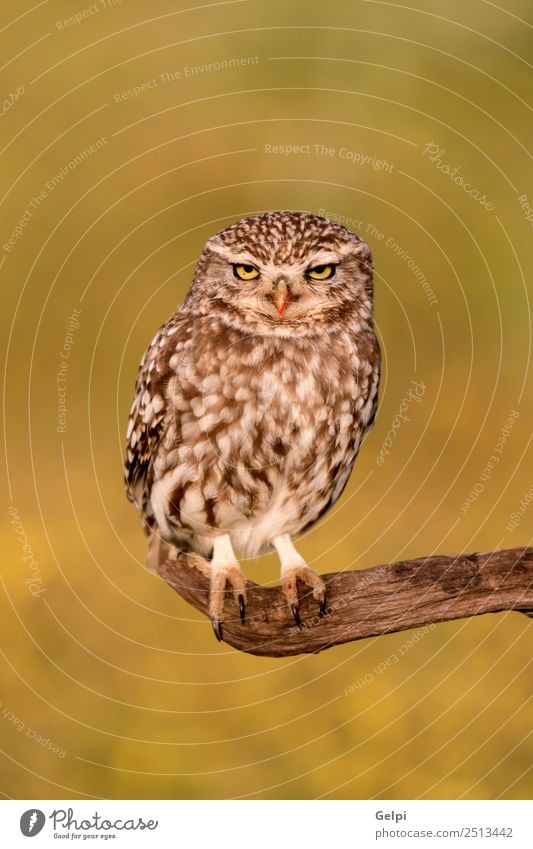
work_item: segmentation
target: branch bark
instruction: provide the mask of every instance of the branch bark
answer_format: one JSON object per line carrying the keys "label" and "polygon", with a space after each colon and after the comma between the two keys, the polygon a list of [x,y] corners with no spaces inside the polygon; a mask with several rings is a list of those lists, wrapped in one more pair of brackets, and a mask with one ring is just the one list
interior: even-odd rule
{"label": "branch bark", "polygon": [[[504,550],[453,556],[433,556],[378,566],[362,571],[351,571],[322,575],[328,587],[326,616],[319,617],[317,604],[310,595],[301,594],[301,630],[296,626],[280,588],[267,588],[247,582],[246,622],[241,624],[237,605],[229,593],[226,600],[223,639],[234,648],[256,655],[276,657],[318,652],[342,643],[440,622],[512,609],[533,616],[533,548],[515,548]],[[209,596],[209,565],[198,556],[176,552],[175,558],[162,563],[158,570],[162,578],[184,599],[206,615]]]}

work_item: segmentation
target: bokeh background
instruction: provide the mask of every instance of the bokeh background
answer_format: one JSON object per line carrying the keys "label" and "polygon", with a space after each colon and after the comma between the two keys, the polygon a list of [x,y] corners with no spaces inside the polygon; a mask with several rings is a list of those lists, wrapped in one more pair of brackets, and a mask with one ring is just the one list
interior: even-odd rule
{"label": "bokeh background", "polygon": [[[299,540],[300,550],[319,571],[356,569],[413,556],[526,545],[532,528],[530,247],[532,230],[531,135],[531,4],[527,2],[334,0],[330,3],[241,0],[212,3],[118,0],[27,3],[2,3],[2,245],[0,253],[5,430],[2,455],[6,468],[0,616],[0,791],[5,798],[66,798],[524,798],[531,792],[531,623],[518,613],[491,615],[350,644],[315,656],[273,660],[248,657],[214,641],[209,623],[144,568],[145,538],[121,485],[124,435],[138,361],[154,332],[184,298],[200,248],[210,235],[243,215],[266,209],[303,209],[336,217],[368,239],[376,265],[376,321],[385,359],[380,410],[344,496],[321,524]],[[250,578],[266,584],[278,580],[274,556],[243,563]]]}

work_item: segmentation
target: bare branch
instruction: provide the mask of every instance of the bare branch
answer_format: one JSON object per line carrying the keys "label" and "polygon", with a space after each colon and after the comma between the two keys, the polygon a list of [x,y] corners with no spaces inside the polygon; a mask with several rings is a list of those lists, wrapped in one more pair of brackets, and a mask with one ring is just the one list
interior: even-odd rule
{"label": "bare branch", "polygon": [[[517,548],[490,552],[451,556],[434,556],[379,566],[363,571],[352,571],[322,575],[328,587],[327,614],[320,618],[315,600],[302,594],[302,628],[298,629],[286,604],[280,588],[267,588],[248,582],[247,616],[244,624],[240,623],[237,605],[229,594],[226,600],[223,638],[229,645],[251,654],[276,657],[318,652],[342,643],[454,619],[507,610],[533,615],[533,548]],[[176,558],[168,560],[159,567],[160,576],[188,602],[203,613],[207,613],[209,593],[208,563],[194,555],[176,553]]]}

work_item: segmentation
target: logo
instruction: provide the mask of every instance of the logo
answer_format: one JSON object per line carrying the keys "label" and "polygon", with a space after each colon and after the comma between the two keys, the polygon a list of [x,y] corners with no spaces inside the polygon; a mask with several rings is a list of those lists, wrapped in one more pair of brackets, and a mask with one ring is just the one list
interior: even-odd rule
{"label": "logo", "polygon": [[37,809],[31,809],[22,814],[20,821],[20,828],[23,835],[27,837],[32,837],[40,833],[46,821],[45,814],[41,811]]}

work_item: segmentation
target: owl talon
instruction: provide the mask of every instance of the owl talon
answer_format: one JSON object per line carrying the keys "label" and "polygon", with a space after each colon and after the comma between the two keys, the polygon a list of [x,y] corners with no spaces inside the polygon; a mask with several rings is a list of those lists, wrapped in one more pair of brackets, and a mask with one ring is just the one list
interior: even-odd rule
{"label": "owl talon", "polygon": [[300,617],[299,612],[299,603],[291,603],[290,608],[296,623],[298,627],[299,627],[301,631],[303,628]]}
{"label": "owl talon", "polygon": [[288,604],[298,627],[302,627],[299,611],[300,601],[298,594],[298,580],[311,590],[314,600],[319,603],[320,617],[324,616],[326,612],[326,587],[321,577],[306,564],[294,547],[288,533],[274,538],[272,542],[280,557],[281,565],[282,589]]}
{"label": "owl talon", "polygon": [[211,621],[214,633],[218,642],[222,641],[222,625],[220,621],[215,617],[211,617]]}
{"label": "owl talon", "polygon": [[245,618],[246,590],[246,581],[234,553],[229,535],[221,535],[214,540],[213,556],[210,566],[210,585],[209,614],[213,625],[213,629],[218,640],[222,638],[221,624],[224,618],[224,607],[226,596],[226,588],[228,584],[231,588],[234,599],[239,611],[240,622],[244,622]]}

